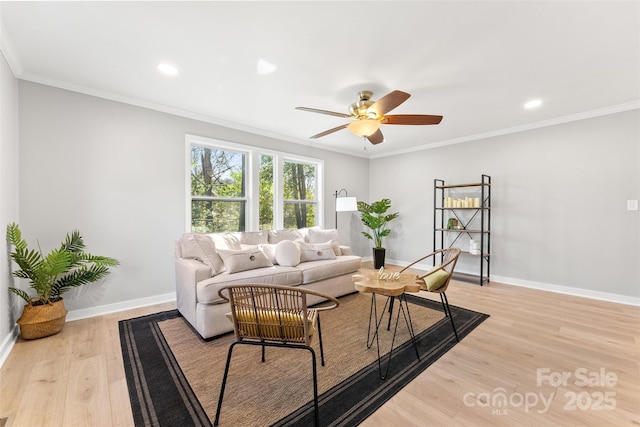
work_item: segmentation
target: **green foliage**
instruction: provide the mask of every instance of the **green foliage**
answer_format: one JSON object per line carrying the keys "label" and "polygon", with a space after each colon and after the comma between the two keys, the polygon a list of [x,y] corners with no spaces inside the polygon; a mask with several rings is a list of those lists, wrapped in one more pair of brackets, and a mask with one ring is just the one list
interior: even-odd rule
{"label": "green foliage", "polygon": [[273,229],[274,225],[274,199],[273,156],[263,154],[260,157],[259,184],[260,188],[259,195],[259,226],[260,230],[268,230]]}
{"label": "green foliage", "polygon": [[79,231],[75,230],[66,236],[60,247],[53,250],[45,256],[40,250],[30,250],[19,229],[18,225],[14,223],[7,226],[7,241],[15,250],[9,254],[19,268],[12,273],[15,277],[29,280],[31,289],[35,290],[36,298],[31,296],[23,290],[12,287],[8,289],[29,303],[36,301],[42,304],[57,300],[69,289],[97,281],[109,274],[109,268],[119,265],[118,261],[112,258],[101,256],[97,256],[84,252],[85,245]]}
{"label": "green foliage", "polygon": [[366,202],[358,201],[358,211],[361,212],[361,222],[372,230],[372,234],[363,231],[362,234],[369,239],[374,241],[375,248],[382,248],[382,238],[388,236],[391,232],[391,230],[387,228],[387,223],[398,217],[399,213],[395,213],[385,214],[391,207],[391,203],[390,199],[384,199],[368,204]]}
{"label": "green foliage", "polygon": [[[204,233],[240,231],[244,230],[248,195],[246,191],[248,176],[246,154],[210,147],[191,145],[191,209],[192,231]],[[260,154],[260,163],[258,180],[259,190],[259,201],[258,205],[260,229],[272,229],[274,225],[274,202],[276,193],[275,180],[282,181],[283,212],[281,212],[285,228],[299,228],[315,225],[316,213],[316,183],[317,173],[315,165],[290,161],[284,161],[279,177],[274,176],[275,156],[267,154]]]}

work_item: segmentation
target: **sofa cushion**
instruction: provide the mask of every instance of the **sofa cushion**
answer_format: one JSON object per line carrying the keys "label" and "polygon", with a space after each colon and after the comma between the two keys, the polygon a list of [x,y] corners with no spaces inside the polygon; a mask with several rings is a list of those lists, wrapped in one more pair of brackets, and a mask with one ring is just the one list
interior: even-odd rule
{"label": "sofa cushion", "polygon": [[310,242],[309,239],[309,231],[312,229],[316,230],[320,230],[322,228],[318,226],[314,226],[312,227],[308,227],[300,228],[299,227],[298,232],[300,232],[305,242]]}
{"label": "sofa cushion", "polygon": [[239,232],[239,238],[240,244],[251,245],[259,245],[268,243],[268,231],[264,230],[263,231],[247,232]]}
{"label": "sofa cushion", "polygon": [[273,266],[272,262],[267,257],[258,246],[251,246],[245,249],[236,250],[228,249],[220,249],[218,252],[224,263],[227,272],[231,274],[254,269]]}
{"label": "sofa cushion", "polygon": [[300,263],[297,267],[302,273],[302,284],[308,284],[313,283],[318,281],[356,272],[361,266],[361,257],[357,256],[340,256],[330,260],[320,260]]}
{"label": "sofa cushion", "polygon": [[199,282],[196,286],[197,302],[204,304],[217,304],[227,302],[218,295],[218,291],[223,287],[228,285],[253,283],[264,284],[288,286],[296,286],[302,284],[302,274],[300,270],[294,267],[273,266],[264,268],[249,270],[242,272],[231,274],[225,272],[214,277]]}
{"label": "sofa cushion", "polygon": [[332,243],[334,252],[336,256],[342,255],[338,239],[337,229],[318,229],[312,228],[308,230],[309,239],[308,241],[313,244],[330,242]]}
{"label": "sofa cushion", "polygon": [[212,233],[210,235],[214,241],[218,250],[223,249],[230,249],[237,250],[241,249],[239,235],[239,233]]}
{"label": "sofa cushion", "polygon": [[283,240],[275,246],[275,256],[277,264],[288,267],[295,267],[300,263],[301,259],[300,255],[300,251],[297,245],[292,241],[287,240]]}
{"label": "sofa cushion", "polygon": [[207,265],[211,270],[211,276],[221,273],[224,269],[224,265],[222,260],[216,250],[216,247],[214,242],[210,235],[191,233],[184,233],[181,240],[182,258],[195,259]]}
{"label": "sofa cushion", "polygon": [[291,229],[285,229],[281,230],[269,230],[268,235],[268,242],[274,244],[278,243],[281,241],[288,240],[292,241],[298,239],[304,239],[304,235],[299,230]]}

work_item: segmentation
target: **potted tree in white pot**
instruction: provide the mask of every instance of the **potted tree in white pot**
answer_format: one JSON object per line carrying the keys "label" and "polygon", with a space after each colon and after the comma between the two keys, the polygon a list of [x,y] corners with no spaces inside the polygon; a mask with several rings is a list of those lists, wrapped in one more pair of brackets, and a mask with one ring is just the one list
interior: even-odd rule
{"label": "potted tree in white pot", "polygon": [[21,288],[9,287],[10,291],[27,301],[20,319],[16,322],[20,325],[22,338],[29,339],[40,338],[58,333],[64,326],[67,312],[61,295],[72,288],[95,282],[109,274],[109,269],[120,264],[117,260],[108,257],[92,255],[84,251],[85,245],[79,231],[75,230],[69,234],[59,247],[44,255],[41,250],[30,250],[16,223],[7,226],[7,240],[14,250],[8,254],[20,268],[11,273],[16,277],[29,280],[30,286],[36,295],[32,296]]}
{"label": "potted tree in white pot", "polygon": [[378,269],[384,266],[386,250],[382,245],[382,238],[388,236],[392,231],[386,226],[389,222],[398,217],[399,213],[386,213],[391,207],[391,200],[386,198],[369,204],[358,200],[358,210],[361,214],[361,222],[370,229],[371,233],[363,231],[363,235],[374,242],[373,252],[374,264],[374,268]]}

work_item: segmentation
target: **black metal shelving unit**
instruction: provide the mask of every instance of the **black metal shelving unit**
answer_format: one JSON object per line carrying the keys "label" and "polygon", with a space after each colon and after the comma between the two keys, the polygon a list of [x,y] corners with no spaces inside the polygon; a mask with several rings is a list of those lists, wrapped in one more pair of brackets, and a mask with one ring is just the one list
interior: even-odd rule
{"label": "black metal shelving unit", "polygon": [[[491,226],[491,177],[483,174],[480,182],[464,184],[446,184],[444,180],[434,178],[434,224],[433,245],[434,251],[441,249],[453,247],[459,247],[463,256],[477,257],[479,261],[479,274],[465,274],[455,273],[454,277],[482,285],[490,281]],[[465,235],[475,240],[479,237],[480,243],[479,254],[473,254],[469,249],[470,244],[466,248],[461,245]],[[457,226],[450,224],[450,219],[453,223],[457,222]],[[465,198],[453,197],[457,195]]]}

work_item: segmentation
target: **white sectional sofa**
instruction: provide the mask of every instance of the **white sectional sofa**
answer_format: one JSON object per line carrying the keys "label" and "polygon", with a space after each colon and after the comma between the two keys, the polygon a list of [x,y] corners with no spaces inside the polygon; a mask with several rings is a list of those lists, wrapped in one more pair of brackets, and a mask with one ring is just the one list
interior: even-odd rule
{"label": "white sectional sofa", "polygon": [[[184,317],[202,337],[206,339],[232,331],[232,325],[225,316],[230,310],[229,304],[219,297],[218,291],[228,284],[258,283],[288,286],[299,286],[323,292],[336,297],[355,292],[351,276],[361,267],[361,257],[353,255],[349,247],[339,245],[336,230],[325,230],[316,228],[309,229],[206,234],[186,233],[176,243],[175,254],[177,308]],[[322,300],[315,297],[307,302],[310,306]]]}

